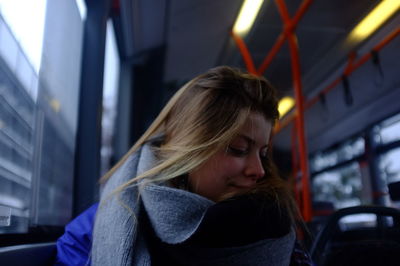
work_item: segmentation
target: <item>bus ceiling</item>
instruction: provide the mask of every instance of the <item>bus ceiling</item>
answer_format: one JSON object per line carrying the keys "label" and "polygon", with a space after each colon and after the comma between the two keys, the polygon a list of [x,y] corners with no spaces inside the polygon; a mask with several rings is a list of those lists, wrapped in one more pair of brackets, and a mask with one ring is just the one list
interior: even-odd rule
{"label": "bus ceiling", "polygon": [[[245,33],[238,34],[247,51],[247,58],[243,57],[231,32],[244,1],[239,0],[219,1],[208,0],[202,1],[163,1],[145,0],[139,1],[121,0],[113,2],[113,15],[118,38],[120,54],[123,60],[139,66],[151,64],[161,70],[156,72],[165,85],[157,95],[170,95],[168,90],[175,89],[194,75],[216,65],[231,65],[244,68],[249,67],[249,58],[257,71],[271,81],[279,90],[281,96],[294,96],[290,49],[284,35],[285,31],[292,30],[298,43],[302,93],[305,103],[315,100],[312,106],[307,106],[304,116],[306,136],[310,153],[327,147],[358,132],[398,111],[400,107],[393,102],[400,97],[394,87],[399,85],[399,78],[395,70],[400,68],[398,31],[400,22],[399,5],[385,8],[393,10],[377,29],[363,36],[355,34],[356,26],[385,2],[397,1],[348,1],[344,0],[328,1],[261,1],[261,6],[250,29]],[[275,147],[285,150],[290,150],[291,125],[281,130],[275,139]],[[355,68],[349,73],[345,73],[350,57],[356,65],[362,57],[370,53],[371,58]],[[390,40],[377,49],[378,44],[391,36]],[[282,9],[286,9],[287,17],[280,18]],[[285,19],[291,22],[285,25]]]}
{"label": "bus ceiling", "polygon": [[141,88],[134,93],[133,111],[134,125],[133,138],[139,137],[163,102],[179,87],[192,77],[216,65],[229,65],[244,68],[255,75],[263,75],[277,87],[280,99],[288,96],[295,99],[296,104],[287,115],[283,115],[275,129],[274,146],[278,151],[295,153],[294,147],[298,148],[299,164],[304,189],[302,195],[304,204],[303,215],[307,221],[311,216],[309,183],[308,155],[336,144],[399,112],[400,106],[397,102],[400,97],[398,70],[400,66],[399,44],[400,6],[399,1],[348,1],[344,0],[326,1],[315,1],[311,0],[293,1],[277,0],[273,1],[211,0],[197,1],[121,0],[112,2],[112,11],[121,61],[133,65],[134,87]]}

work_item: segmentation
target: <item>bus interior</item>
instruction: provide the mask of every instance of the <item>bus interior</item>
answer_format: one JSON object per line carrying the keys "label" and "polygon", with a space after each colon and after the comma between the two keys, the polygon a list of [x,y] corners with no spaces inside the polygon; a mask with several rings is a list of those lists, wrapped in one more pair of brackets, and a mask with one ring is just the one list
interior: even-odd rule
{"label": "bus interior", "polygon": [[[189,1],[167,0],[42,0],[42,31],[39,37],[42,46],[38,62],[33,62],[21,37],[13,24],[10,13],[21,13],[25,28],[34,23],[24,10],[29,8],[28,1],[13,1],[20,5],[9,9],[6,0],[0,0],[0,265],[53,265],[56,239],[62,234],[67,223],[98,200],[99,178],[122,157],[141,135],[175,91],[193,77],[215,66],[226,65],[245,69],[254,74],[265,76],[278,90],[281,116],[274,129],[273,154],[281,176],[289,182],[307,228],[304,232],[297,232],[316,265],[395,265],[400,249],[400,0],[193,0]],[[247,4],[254,4],[244,16],[255,19],[247,26],[240,26],[238,21]]]}

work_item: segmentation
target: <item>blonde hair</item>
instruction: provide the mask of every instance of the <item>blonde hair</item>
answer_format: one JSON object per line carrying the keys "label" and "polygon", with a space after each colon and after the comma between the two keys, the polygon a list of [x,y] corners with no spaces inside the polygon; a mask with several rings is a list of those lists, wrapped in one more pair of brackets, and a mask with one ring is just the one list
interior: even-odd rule
{"label": "blonde hair", "polygon": [[[177,91],[147,130],[120,161],[102,178],[100,182],[105,182],[125,161],[147,141],[158,134],[164,134],[164,139],[162,145],[156,149],[159,163],[149,170],[137,176],[133,176],[131,180],[118,188],[118,192],[144,178],[153,181],[170,180],[188,173],[206,161],[220,149],[226,147],[244,124],[250,113],[255,112],[262,115],[273,124],[279,118],[278,103],[275,90],[265,78],[246,73],[228,66],[220,66],[212,69],[190,81]],[[267,178],[252,192],[266,191],[273,198],[290,209],[294,207],[291,200],[290,194],[285,187],[284,182],[276,173],[270,159],[263,162]]]}
{"label": "blonde hair", "polygon": [[139,176],[133,177],[127,185],[144,178],[151,177],[161,173],[164,181],[187,173],[208,159],[220,148],[228,143],[244,123],[250,111],[262,113],[272,124],[278,118],[277,101],[274,88],[263,78],[255,76],[227,66],[220,66],[212,69],[190,81],[177,91],[146,131],[117,164],[101,178],[100,182],[104,182],[136,151],[148,140],[161,133],[166,136],[162,146],[158,149],[161,160],[159,164]]}

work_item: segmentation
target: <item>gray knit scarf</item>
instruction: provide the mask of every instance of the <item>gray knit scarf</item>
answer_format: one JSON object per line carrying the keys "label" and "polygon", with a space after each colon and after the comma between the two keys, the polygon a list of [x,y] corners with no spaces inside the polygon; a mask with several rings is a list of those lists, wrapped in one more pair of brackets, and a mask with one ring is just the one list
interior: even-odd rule
{"label": "gray knit scarf", "polygon": [[[116,171],[103,188],[101,200],[96,216],[93,232],[93,241],[91,254],[93,266],[99,266],[124,265],[129,266],[134,265],[144,266],[151,265],[151,260],[143,233],[138,228],[138,216],[141,211],[146,211],[153,229],[158,237],[164,242],[170,244],[181,243],[189,238],[196,230],[200,224],[208,207],[212,206],[214,202],[194,193],[157,184],[148,184],[144,187],[132,186],[114,196],[108,197],[117,187],[154,166],[156,159],[150,144],[146,144],[139,151],[134,154]],[[248,245],[239,247],[202,250],[205,255],[205,259],[201,261],[191,262],[187,265],[230,265],[234,266],[259,265],[289,265],[291,254],[295,239],[294,230],[282,238],[264,240]],[[144,206],[144,210],[140,210],[140,206]]]}

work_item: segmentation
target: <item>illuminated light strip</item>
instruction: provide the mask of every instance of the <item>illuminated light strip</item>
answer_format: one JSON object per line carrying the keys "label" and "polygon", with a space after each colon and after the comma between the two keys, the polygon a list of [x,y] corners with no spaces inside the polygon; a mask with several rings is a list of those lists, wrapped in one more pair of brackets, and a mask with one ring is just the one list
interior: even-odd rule
{"label": "illuminated light strip", "polygon": [[280,114],[280,118],[282,118],[287,112],[293,108],[294,104],[295,103],[293,98],[291,97],[283,97],[279,102],[278,106],[278,110]]}
{"label": "illuminated light strip", "polygon": [[237,19],[234,26],[233,31],[235,33],[241,36],[246,35],[251,28],[264,0],[245,0],[245,1],[242,6]]}
{"label": "illuminated light strip", "polygon": [[378,29],[382,24],[400,8],[400,0],[384,0],[376,6],[357,26],[353,29],[349,36],[349,40],[354,41],[362,40]]}

